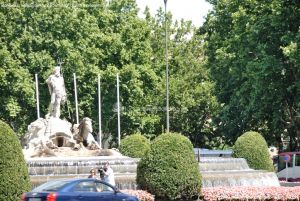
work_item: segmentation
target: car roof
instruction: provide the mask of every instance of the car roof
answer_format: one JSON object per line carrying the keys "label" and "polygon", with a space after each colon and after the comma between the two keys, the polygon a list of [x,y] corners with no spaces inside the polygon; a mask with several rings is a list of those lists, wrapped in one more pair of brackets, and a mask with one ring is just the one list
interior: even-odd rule
{"label": "car roof", "polygon": [[94,178],[61,178],[59,179],[53,179],[46,182],[44,183],[59,181],[64,181],[70,183],[85,181],[98,181],[104,183],[106,183],[98,179]]}
{"label": "car roof", "polygon": [[99,179],[93,178],[67,178],[63,179],[54,179],[57,181],[89,181],[94,180],[101,181]]}
{"label": "car roof", "polygon": [[[42,191],[40,190],[46,187],[47,188],[49,187],[46,185],[50,185],[51,187],[51,183],[61,182],[70,184],[74,183],[73,184],[78,182],[93,181],[98,181],[104,183],[105,183],[98,179],[92,178],[63,178],[59,179],[56,179],[50,180],[40,185],[33,189],[33,191]],[[58,188],[62,189],[65,187],[62,186]]]}

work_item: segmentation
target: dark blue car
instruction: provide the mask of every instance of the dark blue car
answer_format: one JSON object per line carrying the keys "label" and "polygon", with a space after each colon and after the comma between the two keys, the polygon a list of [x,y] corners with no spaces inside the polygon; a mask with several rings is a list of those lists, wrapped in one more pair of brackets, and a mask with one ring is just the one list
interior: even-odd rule
{"label": "dark blue car", "polygon": [[129,195],[122,193],[114,187],[102,181],[95,179],[67,179],[63,180],[56,180],[50,181],[41,185],[29,192],[22,195],[22,201],[138,201],[137,197]]}

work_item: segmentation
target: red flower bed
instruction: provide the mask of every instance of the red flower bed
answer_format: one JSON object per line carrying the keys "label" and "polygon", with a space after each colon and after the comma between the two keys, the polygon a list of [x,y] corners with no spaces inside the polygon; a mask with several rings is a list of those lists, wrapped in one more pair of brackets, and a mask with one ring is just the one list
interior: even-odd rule
{"label": "red flower bed", "polygon": [[256,200],[274,200],[272,201],[281,200],[300,200],[300,187],[212,187],[210,188],[203,188],[202,191],[203,196],[203,200],[209,201],[220,200]]}
{"label": "red flower bed", "polygon": [[120,190],[124,193],[138,197],[139,200],[142,201],[153,201],[155,200],[153,195],[147,192],[148,191],[138,190]]}
{"label": "red flower bed", "polygon": [[[207,201],[218,201],[216,200],[231,201],[233,200],[238,201],[258,200],[262,201],[265,200],[280,201],[300,201],[300,186],[296,187],[250,187],[242,186],[240,187],[218,187],[202,188],[202,200]],[[140,201],[155,201],[154,196],[146,191],[140,190],[120,190],[123,192],[138,197]]]}

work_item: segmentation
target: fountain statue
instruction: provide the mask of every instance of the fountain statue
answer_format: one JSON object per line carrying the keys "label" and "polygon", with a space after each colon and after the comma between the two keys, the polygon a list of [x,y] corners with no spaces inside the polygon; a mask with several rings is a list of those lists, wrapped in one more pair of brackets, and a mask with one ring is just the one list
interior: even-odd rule
{"label": "fountain statue", "polygon": [[87,117],[83,118],[79,124],[72,125],[69,121],[60,118],[60,107],[66,100],[66,93],[64,79],[60,72],[60,66],[56,66],[51,74],[46,81],[47,82],[51,98],[49,109],[49,112],[45,118],[39,118],[33,122],[28,126],[28,130],[25,136],[26,149],[24,149],[24,154],[26,158],[38,157],[65,156],[65,157],[72,156],[90,156],[113,155],[121,156],[121,155],[118,151],[112,150],[102,150],[92,134],[93,131],[92,126],[92,120]]}
{"label": "fountain statue", "polygon": [[92,121],[90,118],[86,117],[85,118],[84,117],[79,125],[77,125],[75,124],[73,128],[74,128],[74,138],[75,138],[77,143],[80,144],[81,147],[85,147],[84,146],[92,150],[96,149],[100,149],[100,147],[98,143],[95,140],[92,134]]}
{"label": "fountain statue", "polygon": [[66,100],[66,94],[64,81],[63,77],[60,73],[60,66],[56,66],[53,71],[52,75],[50,75],[46,81],[46,82],[48,85],[49,91],[51,96],[50,109],[50,116],[57,118],[61,117],[60,116],[60,106],[62,103],[63,105]]}
{"label": "fountain statue", "polygon": [[25,144],[26,145],[23,151],[28,167],[32,184],[35,186],[51,179],[62,178],[87,177],[91,168],[100,168],[107,160],[114,167],[116,183],[119,188],[136,188],[135,181],[135,173],[131,173],[136,169],[137,160],[122,155],[115,149],[102,149],[92,134],[92,119],[86,117],[81,120],[79,124],[72,124],[66,120],[60,118],[60,107],[66,100],[66,91],[63,77],[60,73],[60,66],[57,66],[46,81],[47,82],[51,98],[49,109],[49,113],[43,118],[39,118],[30,124],[24,138]]}

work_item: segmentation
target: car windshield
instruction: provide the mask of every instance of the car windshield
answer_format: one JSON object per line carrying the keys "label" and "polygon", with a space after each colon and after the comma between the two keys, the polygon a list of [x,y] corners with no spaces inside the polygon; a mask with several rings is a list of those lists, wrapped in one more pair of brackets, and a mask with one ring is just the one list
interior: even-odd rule
{"label": "car windshield", "polygon": [[57,191],[61,188],[63,187],[71,181],[50,181],[48,182],[43,184],[39,186],[32,190],[32,192],[49,191],[53,191],[53,192]]}

